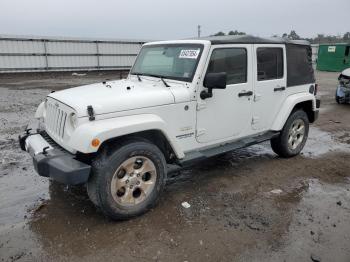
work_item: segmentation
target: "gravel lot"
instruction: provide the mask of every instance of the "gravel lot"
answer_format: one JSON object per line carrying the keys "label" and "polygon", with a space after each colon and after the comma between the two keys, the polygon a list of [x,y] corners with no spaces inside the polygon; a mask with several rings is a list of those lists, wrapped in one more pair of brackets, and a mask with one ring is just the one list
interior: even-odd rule
{"label": "gravel lot", "polygon": [[[79,187],[66,187],[40,177],[34,172],[30,157],[18,148],[17,138],[33,115],[38,103],[51,91],[119,77],[119,73],[110,72],[73,76],[69,73],[57,75],[53,74],[30,74],[0,75],[0,261],[7,261],[230,261],[350,261],[350,105],[336,105],[334,96],[338,73],[317,73],[322,106],[320,118],[311,128],[308,142],[302,154],[292,159],[280,159],[272,152],[268,143],[240,150],[207,161],[193,168],[174,174],[169,178],[165,192],[159,204],[155,209],[141,217],[125,222],[113,222],[103,217],[88,199],[85,190]],[[181,206],[185,200],[192,206],[188,210]]]}

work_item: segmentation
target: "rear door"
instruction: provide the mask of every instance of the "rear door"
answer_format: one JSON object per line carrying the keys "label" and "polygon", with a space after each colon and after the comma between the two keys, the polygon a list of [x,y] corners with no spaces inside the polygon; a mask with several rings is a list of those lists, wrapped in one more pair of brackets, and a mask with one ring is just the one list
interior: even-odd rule
{"label": "rear door", "polygon": [[269,130],[272,124],[272,123],[280,109],[286,96],[286,81],[287,77],[286,66],[286,54],[285,45],[279,45],[257,44],[253,46],[255,62],[254,60],[254,87],[255,91],[253,107],[252,127],[256,132],[261,131]]}

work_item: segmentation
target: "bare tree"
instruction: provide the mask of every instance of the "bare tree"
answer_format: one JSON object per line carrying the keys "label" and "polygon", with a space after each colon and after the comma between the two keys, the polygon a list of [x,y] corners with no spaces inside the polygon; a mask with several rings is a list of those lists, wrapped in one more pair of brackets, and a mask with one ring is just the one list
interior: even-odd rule
{"label": "bare tree", "polygon": [[215,34],[213,35],[216,36],[224,36],[225,34],[225,33],[221,31]]}
{"label": "bare tree", "polygon": [[350,32],[346,32],[343,36],[343,40],[348,41],[350,40]]}
{"label": "bare tree", "polygon": [[246,33],[244,32],[240,32],[236,30],[234,31],[230,30],[232,31],[229,31],[228,35],[246,35]]}
{"label": "bare tree", "polygon": [[288,36],[289,39],[297,40],[301,39],[299,35],[297,34],[295,30],[291,30],[290,34]]}

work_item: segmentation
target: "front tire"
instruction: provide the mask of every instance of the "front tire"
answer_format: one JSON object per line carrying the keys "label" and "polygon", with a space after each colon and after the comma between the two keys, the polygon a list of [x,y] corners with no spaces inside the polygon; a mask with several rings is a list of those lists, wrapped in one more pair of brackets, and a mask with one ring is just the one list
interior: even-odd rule
{"label": "front tire", "polygon": [[309,130],[309,120],[307,114],[302,110],[296,110],[290,115],[281,132],[278,136],[271,139],[271,146],[274,152],[281,157],[286,158],[292,157],[297,155],[301,152],[305,145],[308,136]]}
{"label": "front tire", "polygon": [[118,146],[118,149],[111,151],[102,153],[94,162],[92,166],[92,175],[88,183],[87,187],[90,198],[93,203],[100,208],[105,215],[114,220],[122,220],[131,218],[142,214],[146,212],[156,204],[165,185],[166,177],[166,162],[164,156],[158,147],[147,141],[141,140],[133,140]]}

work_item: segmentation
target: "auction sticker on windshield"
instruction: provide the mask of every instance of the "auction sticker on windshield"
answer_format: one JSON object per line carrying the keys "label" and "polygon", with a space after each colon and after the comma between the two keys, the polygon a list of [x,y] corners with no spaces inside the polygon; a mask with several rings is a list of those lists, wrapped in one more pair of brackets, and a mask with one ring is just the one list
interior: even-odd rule
{"label": "auction sticker on windshield", "polygon": [[196,49],[198,50],[181,50],[179,57],[179,58],[196,59],[197,59],[200,52],[200,49]]}

